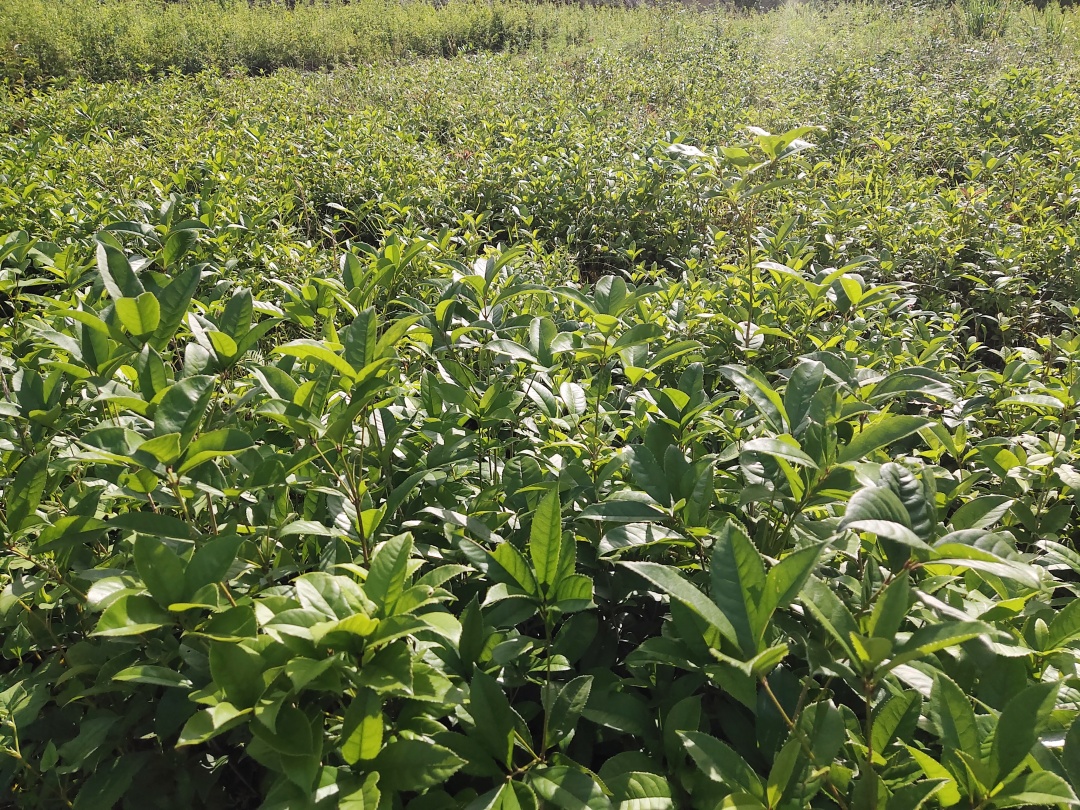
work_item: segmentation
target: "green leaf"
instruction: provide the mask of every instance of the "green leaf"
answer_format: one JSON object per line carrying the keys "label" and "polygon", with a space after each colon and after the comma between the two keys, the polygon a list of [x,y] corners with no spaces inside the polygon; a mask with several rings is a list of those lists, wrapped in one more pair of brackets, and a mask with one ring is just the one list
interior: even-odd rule
{"label": "green leaf", "polygon": [[887,802],[885,810],[921,810],[932,797],[944,788],[946,782],[942,780],[933,781],[925,780],[899,788],[894,791]]}
{"label": "green leaf", "polygon": [[[381,695],[396,695],[411,694],[413,690],[414,678],[412,654],[407,643],[403,641],[390,644],[377,652],[362,668],[357,680],[359,684],[369,687]],[[363,614],[358,614],[350,619],[344,620],[341,625],[361,618]],[[419,629],[422,625],[418,624],[413,626]],[[386,621],[392,623],[396,619],[391,619]]]}
{"label": "green leaf", "polygon": [[798,739],[791,737],[786,742],[774,759],[769,774],[765,791],[768,805],[773,808],[780,805],[782,799],[787,793],[796,773],[796,767],[802,755],[801,745]]}
{"label": "green leaf", "polygon": [[1080,714],[1070,724],[1066,735],[1061,757],[1065,772],[1074,789],[1080,784]]}
{"label": "green leaf", "polygon": [[741,756],[724,743],[707,734],[691,731],[679,731],[678,735],[697,766],[706,777],[731,789],[745,792],[761,802],[765,797],[765,788],[759,776]]}
{"label": "green leaf", "polygon": [[[252,722],[249,727],[255,737],[265,743],[278,753],[288,757],[307,758],[321,749],[322,739],[316,740],[310,719],[301,709],[283,702],[273,716],[273,729],[262,722]],[[294,763],[303,771],[302,763]],[[260,715],[257,710],[255,714],[257,721]]]}
{"label": "green leaf", "polygon": [[1023,774],[1007,783],[1000,792],[994,795],[991,807],[996,808],[1042,806],[1066,804],[1071,805],[1078,804],[1077,797],[1066,781],[1056,774],[1046,771],[1041,771]]}
{"label": "green leaf", "polygon": [[780,439],[766,438],[757,438],[744,443],[742,453],[756,453],[787,461],[795,464],[812,468],[818,468],[816,462],[800,449],[797,443]]}
{"label": "green leaf", "polygon": [[[580,574],[572,574],[562,578],[556,588],[553,600],[557,608],[565,613],[580,611],[593,605],[593,582],[590,577]],[[568,543],[574,541],[567,539]]]}
{"label": "green leaf", "polygon": [[361,761],[374,759],[382,749],[384,729],[383,723],[382,702],[378,695],[370,689],[361,689],[349,705],[344,715],[341,736],[341,746],[342,756],[348,765],[354,765]]}
{"label": "green leaf", "polygon": [[114,758],[105,760],[100,763],[89,778],[84,782],[71,806],[73,810],[110,810],[128,790],[134,778],[145,762],[144,758],[134,754],[127,754]]}
{"label": "green leaf", "polygon": [[[377,810],[380,803],[381,796],[377,786],[379,774],[369,772],[360,787],[356,787],[356,779],[350,779],[343,784],[338,801],[338,810]],[[341,776],[339,776],[339,785],[341,782]]]}
{"label": "green leaf", "polygon": [[116,681],[137,683],[167,687],[190,687],[191,683],[179,673],[166,667],[150,665],[135,665],[124,669],[114,675],[112,679]]}
{"label": "green leaf", "polygon": [[226,303],[222,312],[216,320],[217,328],[235,341],[239,341],[251,328],[251,324],[254,312],[253,297],[249,289],[237,289]]}
{"label": "green leaf", "polygon": [[628,772],[607,781],[607,787],[611,791],[614,810],[674,810],[675,806],[670,785],[664,777],[652,773],[636,772]]}
{"label": "green leaf", "polygon": [[874,451],[913,434],[931,423],[926,418],[902,415],[886,415],[872,423],[854,437],[851,442],[841,449],[837,461],[842,464],[849,463],[865,457]]}
{"label": "green leaf", "polygon": [[992,632],[989,626],[981,622],[972,621],[970,622],[951,622],[924,626],[914,631],[906,641],[896,647],[893,658],[884,667],[885,671],[908,661],[919,659],[933,653]]}
{"label": "green leaf", "polygon": [[611,810],[611,802],[597,783],[583,772],[563,766],[556,766],[530,771],[526,781],[536,792],[546,807],[557,808],[561,810]]}
{"label": "green leaf", "polygon": [[728,519],[718,532],[714,544],[710,567],[712,598],[734,630],[738,645],[747,659],[759,653],[768,615],[763,620],[759,608],[765,598],[766,576],[760,554],[740,525]]}
{"label": "green leaf", "polygon": [[374,557],[368,577],[365,583],[365,593],[380,607],[382,616],[393,615],[393,609],[404,588],[413,547],[411,534],[405,533],[391,538],[381,547]]}
{"label": "green leaf", "polygon": [[906,749],[929,779],[938,781],[940,786],[937,795],[938,802],[944,807],[949,807],[955,805],[962,799],[956,781],[945,767],[939,762],[918,748],[905,744]]}
{"label": "green leaf", "polygon": [[362,368],[377,359],[375,355],[375,348],[377,341],[377,316],[372,306],[359,312],[346,332],[343,349],[344,359],[354,368]]}
{"label": "green leaf", "polygon": [[766,577],[765,589],[759,612],[763,622],[767,622],[777,610],[785,607],[796,599],[816,566],[821,554],[821,546],[810,546],[791,552],[770,569]]}
{"label": "green leaf", "polygon": [[858,533],[867,533],[912,548],[926,550],[930,548],[913,530],[897,522],[886,520],[854,520],[845,522],[845,528]]}
{"label": "green leaf", "polygon": [[819,361],[804,358],[800,358],[797,366],[793,369],[784,393],[784,405],[790,421],[792,430],[798,435],[800,426],[810,409],[811,404],[824,379],[825,365]]}
{"label": "green leaf", "polygon": [[523,361],[530,364],[539,362],[537,357],[525,347],[520,344],[510,340],[500,339],[489,342],[486,346],[487,350],[510,357],[515,360]]}
{"label": "green leaf", "polygon": [[266,665],[261,655],[243,644],[224,642],[211,642],[209,656],[210,671],[215,685],[222,690],[229,701],[240,709],[253,708],[265,690],[265,686],[262,675]]}
{"label": "green leaf", "polygon": [[539,595],[537,583],[533,572],[525,558],[518,549],[508,542],[501,542],[490,557],[498,567],[489,566],[486,572],[493,580],[519,588],[531,597]]}
{"label": "green leaf", "polygon": [[974,499],[964,504],[953,513],[950,520],[953,528],[957,530],[986,528],[1000,520],[1009,510],[1015,501],[1011,498],[1001,495],[985,495]]}
{"label": "green leaf", "polygon": [[1061,681],[1048,683],[1041,683],[1029,686],[1009,701],[999,716],[993,740],[990,758],[990,767],[996,782],[1004,781],[1027,758],[1054,709]]}
{"label": "green leaf", "polygon": [[192,228],[185,228],[171,232],[165,242],[162,252],[162,263],[165,268],[171,267],[185,255],[197,241],[198,231]]}
{"label": "green leaf", "polygon": [[583,675],[575,678],[561,687],[552,702],[549,712],[548,732],[550,738],[544,743],[549,747],[554,745],[573,731],[580,716],[588,703],[593,682],[593,675]]}
{"label": "green leaf", "polygon": [[169,344],[187,313],[192,298],[201,278],[201,269],[197,267],[190,267],[174,278],[172,282],[159,293],[157,298],[159,306],[160,320],[150,343],[155,349],[161,351]]}
{"label": "green leaf", "polygon": [[216,736],[242,723],[251,713],[251,709],[240,710],[228,702],[222,702],[192,716],[186,723],[179,736],[177,747],[200,744],[204,743]]}
{"label": "green leaf", "polygon": [[909,514],[898,496],[888,487],[871,486],[860,489],[850,498],[840,525],[840,529],[846,529],[852,522],[861,521],[893,522],[911,530]]}
{"label": "green leaf", "polygon": [[170,465],[180,457],[181,453],[180,441],[181,437],[179,433],[168,433],[147,440],[141,443],[132,457],[135,461],[151,469],[157,464]]}
{"label": "green leaf", "polygon": [[294,357],[306,361],[312,361],[323,364],[337,371],[346,378],[357,378],[357,370],[340,355],[328,348],[322,343],[314,340],[300,339],[273,349],[274,353]]}
{"label": "green leaf", "polygon": [[897,463],[890,462],[880,467],[880,485],[888,487],[897,494],[909,516],[909,526],[922,541],[932,541],[938,530],[937,512],[935,503],[936,493],[935,479],[930,471],[924,469],[918,477],[910,470]]}
{"label": "green leaf", "polygon": [[45,451],[24,459],[9,487],[5,487],[6,513],[6,521],[9,531],[14,534],[22,528],[36,511],[42,497],[48,478],[49,453]]}
{"label": "green leaf", "polygon": [[232,428],[223,428],[205,433],[191,443],[177,472],[182,475],[206,461],[239,453],[253,446],[252,438],[246,433],[240,430]]}
{"label": "green leaf", "polygon": [[891,697],[875,710],[872,728],[872,736],[873,752],[882,754],[892,741],[898,737],[905,739],[908,733],[913,732],[921,714],[922,698],[916,691],[907,691]]}
{"label": "green leaf", "polygon": [[408,333],[411,327],[420,320],[421,316],[415,315],[396,319],[387,326],[383,334],[376,343],[374,350],[374,360],[367,364],[393,358],[397,345]]}
{"label": "green leaf", "polygon": [[910,575],[906,569],[896,576],[878,595],[874,603],[867,631],[872,637],[893,639],[901,627],[910,607],[911,596]]}
{"label": "green leaf", "polygon": [[632,571],[658,588],[672,598],[684,605],[717,630],[722,635],[737,646],[739,645],[738,634],[726,615],[700,591],[684,579],[672,567],[650,562],[621,562],[620,565]]}
{"label": "green leaf", "polygon": [[210,376],[193,376],[184,379],[168,388],[157,405],[154,415],[154,429],[156,435],[179,433],[181,448],[186,448],[201,424],[204,415],[214,391],[216,379]]}
{"label": "green leaf", "polygon": [[293,582],[297,598],[303,608],[317,612],[328,620],[343,619],[352,615],[355,611],[342,589],[342,581],[350,582],[344,578],[317,571],[300,576]]}
{"label": "green leaf", "polygon": [[172,622],[170,615],[149,596],[140,594],[124,594],[110,604],[101,617],[92,635],[106,637],[113,637],[137,635],[161,628]]}
{"label": "green leaf", "polygon": [[223,536],[204,542],[198,546],[187,565],[184,576],[184,598],[191,598],[198,590],[207,585],[221,582],[236,558],[242,540],[238,536]]}
{"label": "green leaf", "polygon": [[783,402],[780,396],[756,369],[730,365],[719,367],[718,371],[724,376],[745,396],[754,404],[774,432],[783,433],[788,430],[788,421]]}
{"label": "green leaf", "polygon": [[121,298],[115,302],[115,310],[121,323],[128,332],[136,337],[143,337],[151,334],[158,328],[161,318],[160,306],[157,298],[151,293],[145,292],[134,298]]}
{"label": "green leaf", "polygon": [[665,520],[668,516],[662,511],[647,503],[640,501],[613,498],[601,503],[589,505],[579,515],[579,519],[593,519],[607,522],[626,523],[649,522]]}
{"label": "green leaf", "polygon": [[69,515],[58,519],[51,525],[44,527],[33,546],[34,552],[56,551],[73,548],[98,539],[108,528],[108,524],[100,520],[80,515]]}
{"label": "green leaf", "polygon": [[758,799],[748,793],[740,792],[736,792],[725,797],[717,807],[717,810],[768,810],[764,804]]}
{"label": "green leaf", "polygon": [[1041,394],[1018,394],[1002,399],[997,403],[999,407],[1013,405],[1015,405],[1036,410],[1044,409],[1055,410],[1061,410],[1066,406],[1061,400],[1055,397]]}
{"label": "green leaf", "polygon": [[950,678],[940,673],[935,677],[930,700],[930,716],[940,736],[945,750],[962,751],[977,757],[980,756],[980,741],[977,722],[969,698]]}
{"label": "green leaf", "polygon": [[181,601],[185,595],[185,563],[165,542],[155,537],[140,534],[136,537],[134,545],[134,561],[139,575],[156,601],[164,608]]}
{"label": "green leaf", "polygon": [[465,761],[448,749],[424,740],[403,738],[387,744],[369,768],[371,772],[380,774],[380,788],[385,791],[419,791],[442,784],[464,765]]}
{"label": "green leaf", "polygon": [[858,658],[852,646],[852,637],[858,634],[858,627],[852,614],[835,593],[823,581],[811,576],[807,581],[800,595],[800,599],[813,616],[838,643],[852,661]]}
{"label": "green leaf", "polygon": [[468,710],[474,721],[474,734],[486,751],[504,768],[510,769],[514,737],[514,713],[502,689],[494,678],[475,668],[470,687]]}
{"label": "green leaf", "polygon": [[140,392],[147,401],[151,400],[170,383],[167,374],[162,357],[149,345],[144,345],[141,350],[137,359],[134,364],[138,377]]}
{"label": "green leaf", "polygon": [[647,493],[651,498],[664,507],[671,507],[671,495],[670,486],[667,474],[647,447],[643,445],[636,445],[627,449],[627,457],[630,470],[635,484]]}
{"label": "green leaf", "polygon": [[98,269],[105,287],[114,302],[126,297],[135,298],[144,293],[145,289],[132,269],[128,260],[122,250],[117,247],[99,241],[96,252]]}
{"label": "green leaf", "polygon": [[542,591],[546,596],[557,583],[563,572],[562,557],[564,546],[562,538],[561,507],[558,488],[553,488],[541,500],[534,514],[530,531],[529,550],[534,570]]}

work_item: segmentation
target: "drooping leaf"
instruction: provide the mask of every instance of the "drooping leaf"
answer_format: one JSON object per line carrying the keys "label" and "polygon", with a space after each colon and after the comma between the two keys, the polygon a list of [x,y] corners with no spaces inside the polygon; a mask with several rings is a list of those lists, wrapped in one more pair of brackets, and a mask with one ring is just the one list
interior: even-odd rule
{"label": "drooping leaf", "polygon": [[737,631],[722,610],[700,591],[676,573],[674,569],[660,564],[647,562],[622,562],[621,565],[629,569],[657,587],[671,598],[683,604],[717,630],[726,638],[738,646],[739,642]]}
{"label": "drooping leaf", "polygon": [[746,792],[760,801],[765,798],[765,790],[761,779],[757,774],[741,756],[726,744],[707,734],[691,731],[682,731],[678,734],[695,763],[704,775],[733,789]]}
{"label": "drooping leaf", "polygon": [[840,450],[837,459],[839,463],[848,463],[865,457],[874,451],[913,434],[929,424],[929,420],[920,417],[901,415],[886,415],[873,421]]}

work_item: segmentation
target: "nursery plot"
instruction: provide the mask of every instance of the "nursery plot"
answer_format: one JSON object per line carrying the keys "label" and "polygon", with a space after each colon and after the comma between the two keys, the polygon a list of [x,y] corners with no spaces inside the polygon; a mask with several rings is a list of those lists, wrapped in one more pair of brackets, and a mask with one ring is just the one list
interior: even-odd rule
{"label": "nursery plot", "polygon": [[[756,17],[661,8],[634,12],[505,6],[507,16],[560,30],[584,20],[611,35],[603,42],[547,37],[490,52],[408,61],[396,50],[334,73],[196,72],[103,83],[76,58],[52,85],[39,72],[9,79],[0,116],[0,803],[22,808],[851,808],[1075,806],[1080,783],[1076,494],[1078,490],[1080,88],[1072,12],[1007,12],[997,40],[981,40],[958,10],[795,7]],[[482,11],[451,4],[446,18],[417,10],[420,33]],[[303,10],[298,25],[372,12],[333,6]]]}

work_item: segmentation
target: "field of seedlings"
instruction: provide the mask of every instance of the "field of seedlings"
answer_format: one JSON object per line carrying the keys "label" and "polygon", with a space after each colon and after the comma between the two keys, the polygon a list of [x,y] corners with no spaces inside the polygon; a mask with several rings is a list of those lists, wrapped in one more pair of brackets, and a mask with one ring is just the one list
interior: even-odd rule
{"label": "field of seedlings", "polygon": [[629,9],[464,0],[274,5],[229,0],[0,0],[0,807],[22,810],[714,810],[980,810],[1080,806],[1080,65],[1080,12],[987,0],[945,5],[796,4],[765,13],[664,5]]}

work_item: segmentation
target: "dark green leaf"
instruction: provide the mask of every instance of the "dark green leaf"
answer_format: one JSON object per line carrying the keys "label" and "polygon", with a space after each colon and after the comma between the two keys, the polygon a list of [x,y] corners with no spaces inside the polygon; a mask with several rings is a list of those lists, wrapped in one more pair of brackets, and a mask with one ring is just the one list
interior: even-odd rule
{"label": "dark green leaf", "polygon": [[700,591],[684,579],[672,568],[660,564],[647,562],[625,562],[620,564],[657,587],[671,598],[680,602],[716,629],[734,644],[739,645],[738,634],[728,618],[720,608]]}
{"label": "dark green leaf", "polygon": [[1046,724],[1054,708],[1058,692],[1061,686],[1060,682],[1033,684],[1011,699],[999,716],[993,740],[990,758],[990,767],[995,779],[998,783],[1010,776],[1029,754]]}
{"label": "dark green leaf", "polygon": [[509,702],[495,679],[475,668],[472,679],[468,709],[474,721],[474,734],[491,756],[502,766],[509,770],[513,748],[514,730],[514,715]]}
{"label": "dark green leaf", "polygon": [[137,535],[134,546],[134,558],[137,571],[155,600],[164,608],[174,603],[181,602],[185,596],[185,563],[163,540],[147,535]]}
{"label": "dark green leaf", "polygon": [[49,455],[47,451],[24,459],[9,487],[5,490],[6,508],[6,520],[9,531],[18,532],[35,512],[41,500],[47,482]]}

